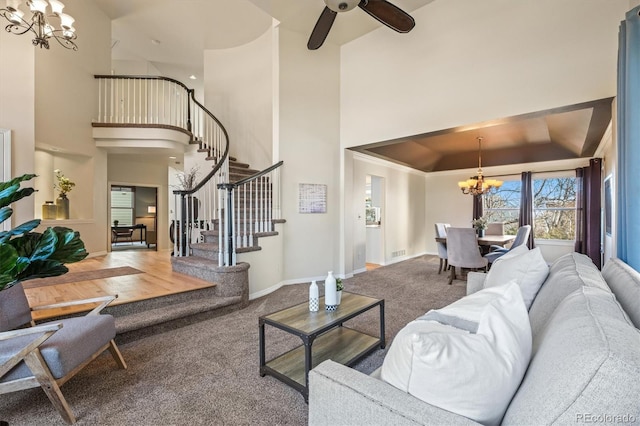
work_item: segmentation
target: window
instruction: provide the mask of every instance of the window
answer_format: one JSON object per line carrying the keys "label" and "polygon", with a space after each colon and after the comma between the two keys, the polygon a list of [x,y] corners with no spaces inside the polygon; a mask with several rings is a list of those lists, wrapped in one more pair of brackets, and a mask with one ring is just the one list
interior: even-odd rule
{"label": "window", "polygon": [[563,177],[533,178],[534,207],[534,226],[533,230],[535,239],[568,240],[575,240],[576,230],[576,177]]}
{"label": "window", "polygon": [[493,189],[488,193],[483,196],[483,216],[487,218],[488,222],[503,222],[506,235],[515,235],[519,226],[519,221],[521,190],[521,181],[510,180],[512,181],[505,181],[501,187]]}
{"label": "window", "polygon": [[[576,187],[577,179],[572,176],[567,176],[567,172],[561,172],[552,174],[546,173],[532,179],[534,200],[534,216],[533,233],[535,239],[552,240],[575,240],[576,230]],[[484,216],[490,222],[505,222],[505,234],[515,235],[519,225],[521,181],[505,181],[500,188],[494,189],[483,197]]]}
{"label": "window", "polygon": [[111,191],[111,219],[114,224],[118,220],[118,226],[133,226],[134,190],[132,187],[120,187],[112,186]]}

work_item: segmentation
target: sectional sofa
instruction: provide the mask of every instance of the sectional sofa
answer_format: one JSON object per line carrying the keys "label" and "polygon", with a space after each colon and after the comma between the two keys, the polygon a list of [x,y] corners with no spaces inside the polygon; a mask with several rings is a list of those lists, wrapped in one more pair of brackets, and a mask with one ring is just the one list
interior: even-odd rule
{"label": "sectional sofa", "polygon": [[[640,274],[618,259],[608,260],[601,273],[587,256],[571,252],[553,263],[528,312],[531,330],[531,355],[528,367],[500,422],[505,425],[596,424],[640,424],[640,292]],[[430,404],[382,380],[380,369],[369,376],[329,360],[322,363],[310,372],[309,425],[430,425],[479,424],[469,418]],[[467,293],[472,294],[482,288],[487,274],[469,273]]]}

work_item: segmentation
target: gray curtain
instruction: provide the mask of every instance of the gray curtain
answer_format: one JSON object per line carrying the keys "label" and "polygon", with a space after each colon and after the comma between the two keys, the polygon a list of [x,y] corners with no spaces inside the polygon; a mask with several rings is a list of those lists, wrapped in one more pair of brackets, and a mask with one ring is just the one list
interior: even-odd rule
{"label": "gray curtain", "polygon": [[532,174],[531,172],[522,172],[521,177],[521,198],[519,220],[519,226],[531,225],[532,229],[528,238],[527,246],[532,249],[534,248],[534,220],[533,197]]}
{"label": "gray curtain", "polygon": [[576,169],[577,185],[577,193],[576,234],[575,251],[588,255],[597,267],[601,268],[601,159],[591,159],[588,167],[580,168]]}
{"label": "gray curtain", "polygon": [[617,256],[636,270],[640,270],[640,183],[638,169],[640,161],[640,93],[640,5],[627,13],[625,20],[621,22],[619,32],[617,118],[618,148],[618,174],[616,207],[617,211],[616,235],[617,245]]}

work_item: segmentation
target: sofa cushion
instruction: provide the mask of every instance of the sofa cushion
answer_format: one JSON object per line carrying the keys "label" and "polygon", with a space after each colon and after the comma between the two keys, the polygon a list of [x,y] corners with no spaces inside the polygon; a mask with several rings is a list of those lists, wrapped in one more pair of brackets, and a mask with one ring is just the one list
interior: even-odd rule
{"label": "sofa cushion", "polygon": [[[504,424],[515,425],[532,424],[576,424],[589,422],[586,416],[631,416],[631,423],[640,420],[640,405],[637,397],[640,393],[640,331],[632,325],[611,292],[594,286],[583,286],[563,299],[545,326],[534,338],[532,360],[524,379],[505,415]],[[603,423],[618,423],[614,421],[599,421]]]}
{"label": "sofa cushion", "polygon": [[465,298],[483,298],[486,293],[502,293],[497,297],[492,297],[481,311],[476,334],[432,321],[416,320],[407,325],[395,338],[383,363],[380,378],[430,404],[488,425],[499,424],[502,417],[527,368],[531,351],[531,335],[527,312],[519,286],[515,282],[502,286],[480,291]]}
{"label": "sofa cushion", "polygon": [[556,308],[565,297],[583,286],[593,287],[608,290],[608,286],[597,268],[588,256],[573,252],[559,258],[551,265],[548,276],[539,291],[529,311],[532,332],[535,337],[545,325]]}
{"label": "sofa cushion", "polygon": [[629,266],[620,259],[614,258],[607,261],[602,271],[603,277],[618,301],[630,318],[636,328],[640,328],[640,273]]}
{"label": "sofa cushion", "polygon": [[521,254],[515,254],[511,256],[506,255],[494,262],[487,275],[484,285],[485,288],[502,285],[511,280],[516,280],[521,290],[526,307],[529,309],[540,288],[547,277],[549,273],[549,268],[541,253],[539,247],[532,250],[527,250]]}

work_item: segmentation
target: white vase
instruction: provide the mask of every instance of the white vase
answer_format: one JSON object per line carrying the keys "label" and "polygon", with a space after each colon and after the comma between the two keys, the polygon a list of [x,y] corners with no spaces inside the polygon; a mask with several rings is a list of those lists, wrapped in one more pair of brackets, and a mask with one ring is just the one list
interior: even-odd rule
{"label": "white vase", "polygon": [[335,311],[338,305],[337,294],[336,280],[333,275],[333,271],[329,271],[327,276],[325,280],[325,311]]}
{"label": "white vase", "polygon": [[309,311],[312,312],[318,312],[319,308],[319,290],[316,282],[315,280],[311,282],[311,284],[309,288]]}
{"label": "white vase", "polygon": [[337,303],[339,306],[341,302],[342,290],[338,291],[337,292]]}

